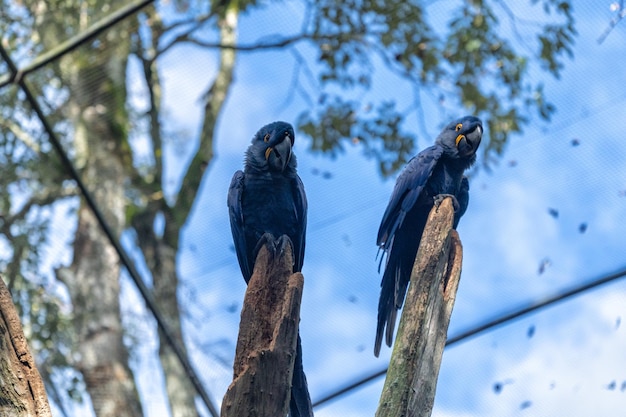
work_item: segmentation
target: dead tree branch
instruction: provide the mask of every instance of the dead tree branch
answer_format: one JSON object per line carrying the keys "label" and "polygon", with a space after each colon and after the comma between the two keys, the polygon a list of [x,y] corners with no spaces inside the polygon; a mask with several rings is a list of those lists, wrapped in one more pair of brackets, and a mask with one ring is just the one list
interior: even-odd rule
{"label": "dead tree branch", "polygon": [[283,254],[273,254],[265,244],[257,256],[254,271],[247,288],[242,312],[234,366],[234,379],[224,397],[221,413],[222,417],[242,416],[251,417],[277,417],[286,416],[288,412],[299,322],[299,314],[304,280],[301,273],[292,273],[293,257],[291,246],[289,244]]}
{"label": "dead tree branch", "polygon": [[407,416],[412,417],[427,417],[431,415],[441,360],[447,337],[447,330],[455,299],[461,272],[462,248],[457,232],[452,229],[454,211],[450,197],[446,198],[439,207],[433,208],[430,213],[412,271],[410,285],[400,323],[388,371],[376,416],[381,417]]}
{"label": "dead tree branch", "polygon": [[10,294],[2,278],[0,276],[0,381],[0,416],[33,417],[52,417],[44,385],[29,349],[22,328],[21,323]]}

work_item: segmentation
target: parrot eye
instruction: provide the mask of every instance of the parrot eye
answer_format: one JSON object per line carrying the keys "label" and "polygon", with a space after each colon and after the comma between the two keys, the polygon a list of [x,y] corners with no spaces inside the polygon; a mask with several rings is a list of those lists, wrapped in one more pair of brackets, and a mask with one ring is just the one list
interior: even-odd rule
{"label": "parrot eye", "polygon": [[457,132],[461,130],[462,126],[462,124],[460,123],[456,125],[455,130]]}
{"label": "parrot eye", "polygon": [[265,135],[263,139],[265,143],[269,142],[270,138],[270,134],[269,133]]}

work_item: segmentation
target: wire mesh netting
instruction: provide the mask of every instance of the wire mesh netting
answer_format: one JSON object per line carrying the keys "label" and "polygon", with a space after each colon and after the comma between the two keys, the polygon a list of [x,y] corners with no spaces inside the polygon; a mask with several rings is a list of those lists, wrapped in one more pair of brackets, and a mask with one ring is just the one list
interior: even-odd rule
{"label": "wire mesh netting", "polygon": [[[165,346],[173,346],[184,363],[182,374],[203,415],[214,414],[230,381],[244,288],[230,235],[225,198],[233,171],[241,168],[245,149],[258,127],[280,118],[295,123],[301,109],[315,106],[305,91],[319,87],[314,75],[321,59],[312,43],[238,52],[224,106],[213,116],[207,103],[221,93],[218,84],[230,47],[215,48],[228,19],[216,20],[213,8],[191,2],[116,2],[102,6],[95,2],[3,2],[0,117],[2,197],[1,260],[4,276],[18,304],[56,411],[69,415],[92,414],[85,378],[75,369],[77,333],[95,331],[77,309],[79,300],[104,317],[109,297],[117,297],[123,334],[145,415],[168,414],[168,387],[159,356]],[[541,81],[557,110],[549,122],[533,116],[523,132],[511,137],[503,155],[479,161],[471,179],[471,204],[458,229],[464,246],[463,273],[440,374],[434,416],[507,415],[530,409],[540,415],[621,415],[626,399],[626,377],[624,359],[626,296],[623,244],[626,233],[626,144],[620,136],[625,113],[624,73],[615,70],[614,57],[624,55],[626,33],[618,24],[600,45],[596,39],[613,17],[606,9],[574,2],[578,32],[573,61],[566,61],[560,79],[547,78],[538,63],[531,67],[528,76]],[[309,210],[301,324],[305,369],[317,416],[374,414],[391,350],[384,348],[380,359],[372,355],[380,278],[374,240],[394,182],[381,176],[372,151],[356,139],[331,156],[307,150],[313,142],[296,131],[299,171],[307,191]],[[406,84],[391,78],[383,62],[373,61],[379,75],[365,91],[351,92],[367,113],[374,102],[390,100],[411,110],[405,124],[418,133],[416,150],[429,146],[447,116],[465,111],[443,102],[436,89],[416,93],[425,100],[417,108]],[[294,33],[306,22],[306,4],[287,2],[253,9],[238,18],[238,42],[245,46]],[[501,7],[499,14],[516,16],[504,30],[522,51],[528,48],[536,23],[523,16],[532,6]],[[110,274],[72,285],[72,276],[91,276],[77,260],[84,251],[94,260],[105,251],[115,262]],[[426,6],[434,21],[444,21],[447,8],[436,3]],[[120,240],[118,249],[90,247],[88,243]],[[158,274],[175,277],[166,286]]]}

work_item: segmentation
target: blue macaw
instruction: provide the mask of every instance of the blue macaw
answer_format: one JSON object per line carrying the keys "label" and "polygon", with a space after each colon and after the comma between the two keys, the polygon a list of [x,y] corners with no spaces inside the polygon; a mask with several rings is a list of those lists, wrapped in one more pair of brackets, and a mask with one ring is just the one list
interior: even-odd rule
{"label": "blue macaw", "polygon": [[377,244],[387,257],[383,275],[378,310],[378,319],[374,351],[375,356],[379,356],[383,335],[388,346],[392,345],[397,312],[402,307],[414,262],[428,215],[434,204],[438,204],[447,196],[452,196],[455,210],[454,227],[456,228],[460,218],[466,211],[469,199],[469,182],[463,174],[476,160],[476,152],[481,140],[483,131],[482,122],[475,116],[466,116],[450,123],[443,129],[435,141],[435,145],[427,148],[411,159],[398,178],[378,231]]}
{"label": "blue macaw", "polygon": [[[307,203],[303,184],[296,171],[297,162],[292,150],[295,138],[293,127],[287,122],[274,122],[263,127],[255,134],[245,156],[244,171],[237,171],[232,178],[227,199],[232,234],[237,257],[244,278],[247,284],[252,275],[257,254],[263,243],[269,243],[270,247],[280,252],[289,240],[293,248],[294,262],[294,273],[302,270],[305,246]],[[298,333],[291,392],[290,417],[312,417],[313,413],[302,362],[302,353],[301,340]]]}

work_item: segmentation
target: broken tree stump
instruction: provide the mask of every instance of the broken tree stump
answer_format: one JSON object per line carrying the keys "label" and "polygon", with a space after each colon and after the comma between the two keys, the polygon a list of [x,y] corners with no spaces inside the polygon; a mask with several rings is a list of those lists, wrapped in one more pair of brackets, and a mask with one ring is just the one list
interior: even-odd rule
{"label": "broken tree stump", "polygon": [[445,198],[438,208],[434,206],[429,215],[411,274],[410,283],[378,409],[376,413],[376,417],[426,417],[431,416],[435,395],[437,380],[444,348],[447,338],[447,331],[460,279],[462,259],[462,246],[457,232],[452,228],[454,211],[451,198]]}
{"label": "broken tree stump", "polygon": [[299,322],[300,306],[304,281],[301,272],[293,273],[293,257],[291,245],[287,245],[283,254],[274,256],[265,243],[258,253],[253,274],[248,284],[242,311],[234,365],[234,378],[224,397],[221,410],[221,417],[285,417],[288,412]]}
{"label": "broken tree stump", "polygon": [[21,323],[10,294],[2,278],[0,276],[0,416],[31,417],[52,417],[44,386],[34,360],[29,350],[22,328]]}

